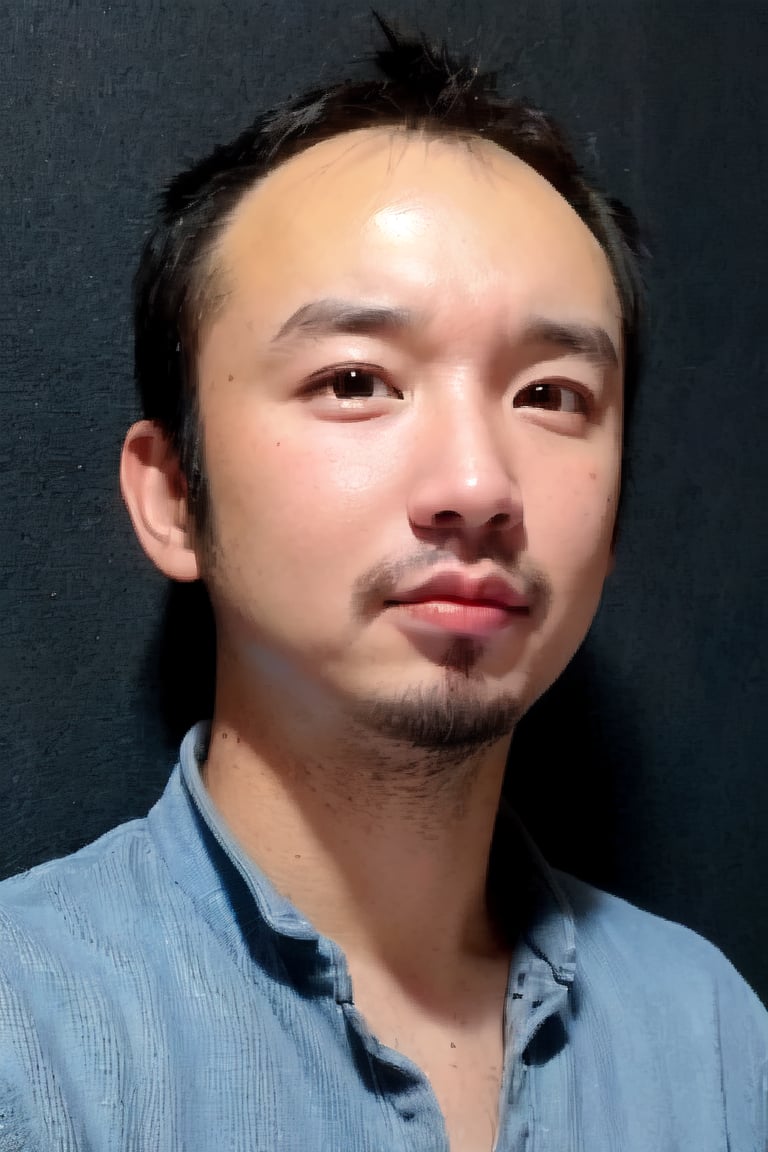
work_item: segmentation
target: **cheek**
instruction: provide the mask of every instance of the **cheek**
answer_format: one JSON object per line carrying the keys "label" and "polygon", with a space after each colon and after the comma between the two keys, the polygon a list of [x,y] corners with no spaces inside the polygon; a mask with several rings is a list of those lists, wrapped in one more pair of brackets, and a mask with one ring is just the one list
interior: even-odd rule
{"label": "cheek", "polygon": [[553,571],[572,576],[575,580],[593,572],[603,573],[610,554],[619,488],[618,468],[595,460],[582,461],[578,460],[548,470],[546,481],[542,480],[537,493],[532,493],[525,518],[529,547],[534,556]]}
{"label": "cheek", "polygon": [[304,555],[332,552],[337,565],[353,532],[356,540],[381,532],[386,504],[392,510],[388,495],[402,466],[392,444],[384,446],[379,438],[370,435],[364,425],[339,425],[317,422],[308,437],[305,428],[280,427],[263,419],[256,431],[245,431],[229,420],[226,427],[207,430],[206,453],[212,504],[222,550],[233,546],[239,553],[255,545],[262,553],[270,544],[290,554],[297,552]]}

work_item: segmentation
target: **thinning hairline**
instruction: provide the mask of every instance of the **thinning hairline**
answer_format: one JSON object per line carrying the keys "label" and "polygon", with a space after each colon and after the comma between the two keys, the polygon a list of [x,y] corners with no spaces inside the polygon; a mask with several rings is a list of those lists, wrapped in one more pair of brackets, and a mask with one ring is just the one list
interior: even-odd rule
{"label": "thinning hairline", "polygon": [[196,268],[191,281],[184,325],[195,349],[199,349],[201,340],[228,300],[234,288],[223,260],[216,261],[226,234],[245,198],[253,192],[269,177],[292,159],[309,151],[316,145],[344,136],[359,136],[363,134],[387,134],[393,139],[399,135],[422,136],[427,144],[441,140],[453,144],[462,144],[475,159],[484,160],[477,144],[492,145],[523,163],[527,163],[518,153],[494,140],[467,129],[431,121],[426,117],[415,126],[394,119],[391,124],[382,123],[335,133],[317,139],[307,140],[305,146],[290,151],[240,190],[238,197],[216,222],[209,237],[203,241],[195,259]]}
{"label": "thinning hairline", "polygon": [[330,134],[319,139],[308,139],[303,146],[291,149],[240,190],[236,199],[215,223],[210,236],[203,241],[195,259],[196,268],[193,273],[184,309],[183,325],[191,354],[196,357],[203,339],[232,294],[234,287],[224,260],[217,260],[226,234],[245,198],[253,192],[269,177],[292,159],[327,141],[344,136],[387,134],[394,139],[397,135],[422,136],[427,144],[432,141],[462,144],[475,159],[482,160],[482,153],[472,145],[493,145],[530,168],[556,192],[579,218],[595,240],[604,256],[622,308],[622,326],[626,323],[621,290],[617,279],[618,273],[606,247],[589,224],[569,201],[543,174],[515,151],[496,140],[465,128],[457,127],[424,117],[423,121],[413,126],[401,120],[367,126]]}

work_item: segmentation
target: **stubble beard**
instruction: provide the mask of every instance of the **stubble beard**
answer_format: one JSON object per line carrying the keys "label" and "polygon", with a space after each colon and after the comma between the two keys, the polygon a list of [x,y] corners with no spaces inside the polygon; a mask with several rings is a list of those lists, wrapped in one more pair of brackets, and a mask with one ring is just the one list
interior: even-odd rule
{"label": "stubble beard", "polygon": [[[398,745],[398,752],[410,752],[411,770],[419,760],[428,776],[455,775],[456,765],[476,763],[481,750],[511,736],[516,724],[526,710],[527,702],[509,692],[491,690],[479,666],[486,646],[482,640],[457,636],[448,646],[440,662],[442,678],[428,687],[410,685],[398,694],[359,702],[354,718],[364,731]],[[456,554],[451,548],[422,546],[400,561],[382,563],[361,575],[352,593],[353,616],[364,624],[375,618],[392,599],[399,583],[409,575],[444,562],[456,563]],[[513,563],[498,544],[489,537],[483,550],[463,561],[492,560],[501,570],[514,572],[527,591],[533,618],[545,615],[552,590],[543,571]]]}
{"label": "stubble beard", "polygon": [[475,671],[482,653],[482,646],[470,639],[456,639],[441,662],[444,671],[442,681],[428,687],[416,686],[388,698],[360,702],[354,718],[371,733],[405,746],[414,752],[439,753],[451,764],[469,757],[474,753],[509,736],[525,710],[520,700],[509,693],[489,697],[484,690],[482,676]]}

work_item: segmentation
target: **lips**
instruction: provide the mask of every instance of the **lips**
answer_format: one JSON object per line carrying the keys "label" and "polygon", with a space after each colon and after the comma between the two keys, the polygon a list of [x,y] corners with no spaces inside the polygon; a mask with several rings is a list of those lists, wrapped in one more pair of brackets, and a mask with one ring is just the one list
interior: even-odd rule
{"label": "lips", "polygon": [[530,613],[531,598],[502,577],[493,576],[477,579],[455,572],[444,572],[434,575],[417,585],[397,590],[396,596],[386,602],[386,607],[395,610],[396,617],[406,630],[479,638],[488,637],[507,628]]}
{"label": "lips", "polygon": [[420,584],[400,590],[388,601],[387,605],[408,604],[414,605],[437,601],[462,605],[493,607],[511,611],[530,611],[531,598],[502,577],[491,575],[484,578],[471,578],[461,573],[443,572],[434,575]]}

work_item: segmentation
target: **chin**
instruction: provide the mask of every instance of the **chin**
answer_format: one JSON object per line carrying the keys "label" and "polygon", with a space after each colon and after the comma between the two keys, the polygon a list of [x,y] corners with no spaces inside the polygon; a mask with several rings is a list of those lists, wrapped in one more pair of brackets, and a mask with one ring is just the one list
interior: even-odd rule
{"label": "chin", "polygon": [[490,692],[483,676],[467,674],[466,661],[462,660],[453,665],[446,665],[440,682],[429,685],[416,684],[387,695],[358,701],[354,709],[354,719],[370,732],[390,740],[423,750],[472,749],[491,744],[510,736],[526,707],[514,692],[497,689]]}

